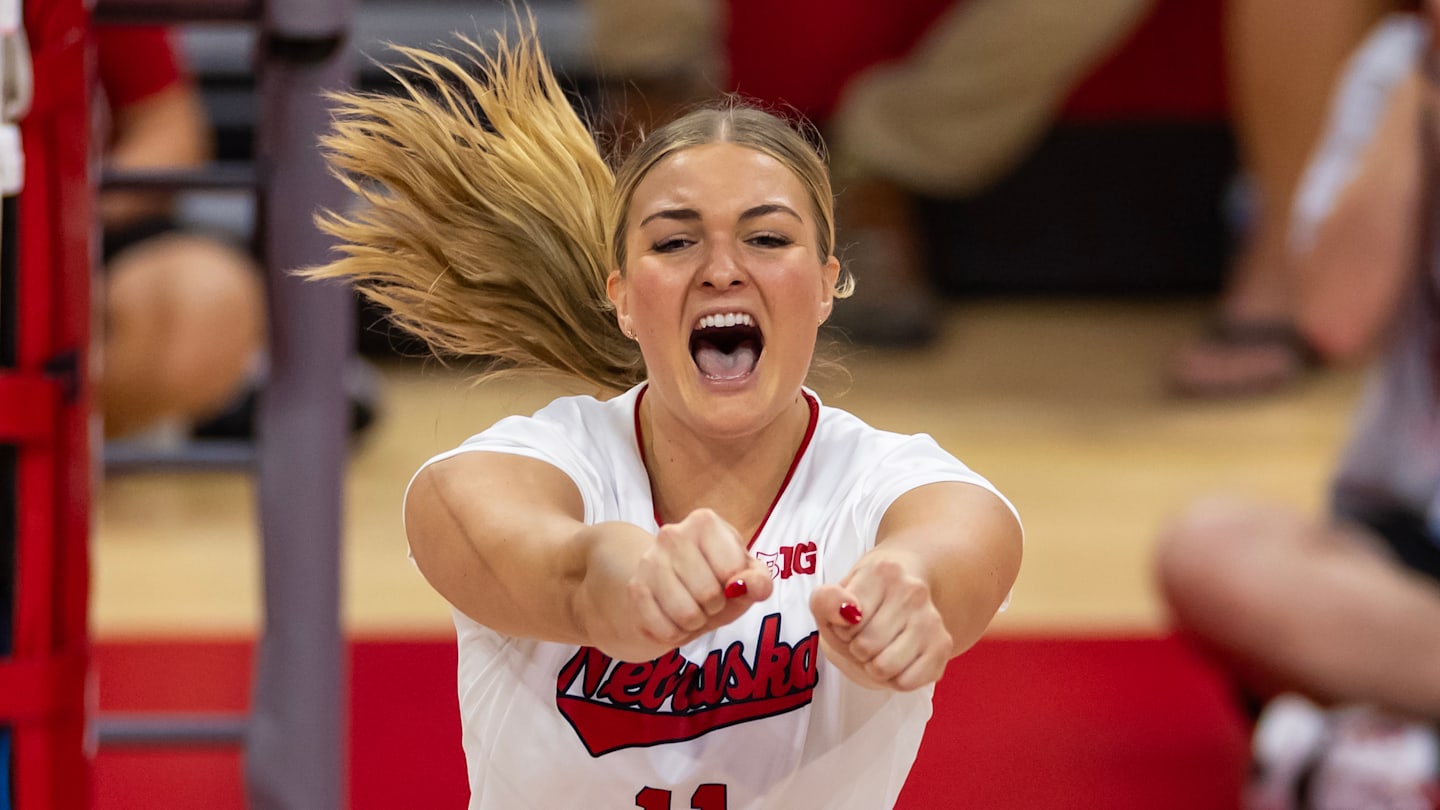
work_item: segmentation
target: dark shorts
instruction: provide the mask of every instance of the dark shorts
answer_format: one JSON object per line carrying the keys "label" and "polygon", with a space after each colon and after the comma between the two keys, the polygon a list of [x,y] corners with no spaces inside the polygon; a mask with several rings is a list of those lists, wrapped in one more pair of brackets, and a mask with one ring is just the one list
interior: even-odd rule
{"label": "dark shorts", "polygon": [[101,243],[102,265],[107,267],[114,257],[127,248],[141,242],[172,232],[182,230],[181,226],[171,217],[151,217],[120,228],[108,229],[103,233]]}
{"label": "dark shorts", "polygon": [[1379,536],[1399,561],[1408,566],[1440,582],[1440,540],[1433,535],[1423,515],[1409,509],[1396,507],[1350,507],[1340,511],[1341,517],[1366,527]]}

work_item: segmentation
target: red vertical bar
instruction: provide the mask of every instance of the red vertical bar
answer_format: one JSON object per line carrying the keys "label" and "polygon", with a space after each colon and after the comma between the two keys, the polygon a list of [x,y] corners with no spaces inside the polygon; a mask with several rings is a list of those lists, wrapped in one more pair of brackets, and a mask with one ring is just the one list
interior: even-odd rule
{"label": "red vertical bar", "polygon": [[75,12],[69,30],[82,35],[82,47],[67,52],[67,60],[78,68],[64,97],[70,102],[55,117],[56,162],[59,167],[55,214],[57,226],[56,318],[52,322],[52,362],[58,362],[61,374],[68,374],[69,391],[62,391],[56,445],[57,529],[62,540],[57,546],[54,614],[59,643],[57,651],[63,655],[89,654],[89,551],[91,532],[91,489],[98,476],[98,463],[90,445],[92,417],[89,361],[91,350],[93,248],[95,244],[95,149],[87,135],[91,132],[93,69],[87,5],[83,0],[64,0]]}
{"label": "red vertical bar", "polygon": [[53,435],[17,446],[17,556],[14,659],[54,667],[59,699],[37,697],[37,711],[14,720],[14,795],[16,810],[80,810],[89,806],[89,759],[86,753],[84,672],[88,654],[87,626],[89,509],[91,465],[88,441],[87,359],[89,354],[91,205],[88,14],[83,0],[30,0],[24,4],[24,28],[31,51],[36,100],[21,123],[26,175],[18,206],[18,249],[16,374],[49,376],[62,388]]}
{"label": "red vertical bar", "polygon": [[56,446],[57,527],[58,533],[54,616],[58,638],[54,653],[63,661],[72,661],[82,675],[74,680],[70,703],[54,720],[56,807],[88,810],[91,804],[91,769],[94,753],[87,739],[88,718],[94,713],[86,687],[90,653],[89,620],[91,513],[92,484],[97,478],[98,463],[90,445],[92,417],[90,382],[93,252],[95,241],[95,147],[87,136],[91,132],[93,69],[87,5],[79,0],[65,0],[76,10],[72,30],[82,34],[82,46],[68,57],[79,65],[79,78],[73,78],[67,107],[56,119],[56,132],[73,133],[68,137],[56,138],[59,188],[58,233],[57,313],[52,334],[62,372],[70,372],[69,391],[62,391]]}

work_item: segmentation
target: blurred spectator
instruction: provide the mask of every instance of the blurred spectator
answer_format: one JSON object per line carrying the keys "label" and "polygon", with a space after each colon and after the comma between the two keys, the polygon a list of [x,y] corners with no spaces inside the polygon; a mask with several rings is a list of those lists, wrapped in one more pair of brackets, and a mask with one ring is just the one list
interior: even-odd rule
{"label": "blurred spectator", "polygon": [[914,210],[914,194],[949,199],[981,191],[1021,163],[1050,128],[1061,105],[1074,85],[1127,34],[1149,6],[1149,0],[1100,0],[1083,4],[1055,0],[968,0],[950,5],[903,60],[877,65],[860,73],[845,86],[829,128],[839,200],[841,243],[847,247],[848,268],[868,293],[838,304],[832,322],[861,344],[919,346],[934,338],[938,325],[938,295],[929,280]]}
{"label": "blurred spectator", "polygon": [[[897,58],[874,63],[845,82],[836,109],[820,123],[830,143],[840,209],[839,238],[847,268],[868,291],[838,304],[831,321],[861,344],[919,346],[934,338],[938,324],[937,294],[930,285],[912,208],[912,195],[959,196],[985,188],[1024,159],[1048,129],[1070,89],[1141,19],[1151,0],[1095,0],[1086,4],[1054,0],[914,0],[899,7],[865,6],[877,16],[898,14],[918,20],[925,29],[918,42]],[[589,0],[599,70],[613,89],[605,106],[616,123],[633,130],[725,84],[719,36],[729,4],[711,0],[676,0],[644,4],[644,13],[630,0]],[[807,32],[794,41],[802,53],[847,46]]]}
{"label": "blurred spectator", "polygon": [[[1253,747],[1257,768],[1248,806],[1256,808],[1431,808],[1440,798],[1440,480],[1440,245],[1440,86],[1436,55],[1418,18],[1386,20],[1357,53],[1347,72],[1319,150],[1308,166],[1296,208],[1295,259],[1306,280],[1297,318],[1307,340],[1337,352],[1384,345],[1331,492],[1331,516],[1315,519],[1282,506],[1225,497],[1196,504],[1162,536],[1157,560],[1162,589],[1177,624],[1230,664],[1248,693],[1270,701],[1259,716]],[[1440,0],[1431,0],[1430,16],[1440,18]]]}
{"label": "blurred spectator", "polygon": [[[263,288],[260,273],[250,255],[222,238],[184,227],[176,221],[171,194],[106,190],[98,200],[103,236],[103,349],[98,390],[107,437],[130,434],[173,421],[186,426],[218,413],[244,390],[260,351],[264,332]],[[181,169],[202,166],[211,157],[211,133],[195,82],[182,65],[167,30],[156,28],[105,27],[96,31],[97,69],[101,84],[103,164],[113,170]]]}
{"label": "blurred spectator", "polygon": [[719,93],[725,82],[725,70],[721,44],[727,3],[722,0],[582,0],[590,23],[592,57],[601,82],[601,112],[603,119],[598,133],[614,138],[608,150],[621,156],[644,134],[676,117],[688,106]]}
{"label": "blurred spectator", "polygon": [[[1307,4],[1302,9],[1290,0],[1230,0],[1226,7],[1226,45],[1234,123],[1248,180],[1248,209],[1241,249],[1234,260],[1216,314],[1204,331],[1180,349],[1168,373],[1173,390],[1191,396],[1231,396],[1273,391],[1297,379],[1308,369],[1343,356],[1343,348],[1315,342],[1296,324],[1296,298],[1303,281],[1297,277],[1291,248],[1287,243],[1292,203],[1298,181],[1321,126],[1327,102],[1344,60],[1381,16],[1399,4],[1393,0]],[[1303,15],[1303,32],[1296,15]]]}

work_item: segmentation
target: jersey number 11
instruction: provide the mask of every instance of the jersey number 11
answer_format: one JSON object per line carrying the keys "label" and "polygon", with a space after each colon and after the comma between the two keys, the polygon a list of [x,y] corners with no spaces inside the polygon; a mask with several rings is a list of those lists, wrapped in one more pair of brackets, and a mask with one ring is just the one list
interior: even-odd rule
{"label": "jersey number 11", "polygon": [[[726,785],[722,784],[709,783],[698,786],[692,795],[690,806],[691,810],[725,810],[727,805]],[[636,806],[645,810],[671,810],[671,791],[650,787],[644,787],[635,797]]]}

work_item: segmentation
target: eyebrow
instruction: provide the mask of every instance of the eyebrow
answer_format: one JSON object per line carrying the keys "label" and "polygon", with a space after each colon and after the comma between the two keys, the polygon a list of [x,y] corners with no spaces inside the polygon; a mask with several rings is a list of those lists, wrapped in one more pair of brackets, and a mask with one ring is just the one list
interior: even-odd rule
{"label": "eyebrow", "polygon": [[653,213],[641,220],[639,224],[641,228],[653,220],[659,219],[682,220],[700,220],[700,213],[694,209],[684,208],[677,209],[666,209]]}
{"label": "eyebrow", "polygon": [[[804,221],[797,212],[787,205],[773,203],[754,206],[744,211],[740,216],[740,220],[752,219],[778,213],[788,215],[799,221]],[[658,211],[647,216],[638,224],[641,228],[652,220],[663,219],[685,221],[701,220],[700,214],[696,209],[686,208],[677,208]]]}
{"label": "eyebrow", "polygon": [[788,215],[799,221],[803,221],[802,217],[793,209],[785,205],[776,203],[759,205],[746,210],[740,217],[741,220],[756,218],[775,213],[784,214]]}

